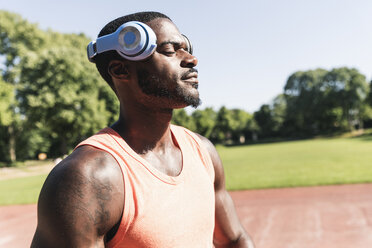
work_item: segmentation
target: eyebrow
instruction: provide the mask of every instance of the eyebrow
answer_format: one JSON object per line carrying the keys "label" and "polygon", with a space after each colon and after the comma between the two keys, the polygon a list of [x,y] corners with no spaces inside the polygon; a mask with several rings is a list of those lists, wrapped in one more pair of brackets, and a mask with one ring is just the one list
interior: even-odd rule
{"label": "eyebrow", "polygon": [[174,46],[182,46],[183,43],[182,42],[170,41],[166,41],[161,43],[157,46],[160,47],[161,47],[168,44],[172,44]]}

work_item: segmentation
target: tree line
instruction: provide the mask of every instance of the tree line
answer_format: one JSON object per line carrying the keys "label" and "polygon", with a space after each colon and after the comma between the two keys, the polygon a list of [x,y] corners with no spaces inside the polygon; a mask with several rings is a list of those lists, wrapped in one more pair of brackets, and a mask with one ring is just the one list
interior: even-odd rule
{"label": "tree line", "polygon": [[222,106],[217,112],[210,108],[203,110],[196,110],[188,116],[185,110],[175,111],[174,120],[177,124],[185,124],[189,128],[209,138],[214,142],[228,144],[235,144],[263,140],[303,138],[321,135],[326,135],[372,127],[372,82],[368,83],[365,76],[354,68],[341,67],[329,70],[319,69],[304,71],[298,71],[289,76],[282,93],[273,99],[271,103],[262,105],[256,112],[250,114],[240,109],[229,110]]}
{"label": "tree line", "polygon": [[[48,30],[41,30],[36,24],[30,23],[17,14],[0,10],[0,161],[9,163],[19,160],[34,158],[40,153],[46,153],[50,157],[58,157],[71,151],[78,142],[93,134],[101,128],[113,123],[118,115],[119,105],[115,95],[111,89],[98,73],[95,67],[86,58],[86,45],[90,40],[83,34],[64,34]],[[366,82],[366,77],[356,69],[343,67],[330,70],[319,69],[295,72],[288,78],[282,94],[278,95],[271,103],[262,105],[258,111],[249,113],[241,109],[229,109],[222,107],[217,110],[209,107],[189,113],[182,109],[174,112],[172,122],[184,126],[205,136],[216,143],[237,144],[272,138],[296,138],[345,131],[372,125],[372,110],[371,83]]]}

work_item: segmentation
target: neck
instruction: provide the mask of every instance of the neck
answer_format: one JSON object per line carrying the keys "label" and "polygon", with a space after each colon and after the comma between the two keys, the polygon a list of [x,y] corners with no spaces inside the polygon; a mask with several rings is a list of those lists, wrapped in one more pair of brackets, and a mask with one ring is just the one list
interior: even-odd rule
{"label": "neck", "polygon": [[160,149],[164,149],[166,144],[173,144],[170,129],[170,125],[173,109],[152,109],[137,107],[125,109],[121,106],[119,119],[112,127],[128,144],[133,150],[139,154],[144,154],[150,151],[154,151]]}

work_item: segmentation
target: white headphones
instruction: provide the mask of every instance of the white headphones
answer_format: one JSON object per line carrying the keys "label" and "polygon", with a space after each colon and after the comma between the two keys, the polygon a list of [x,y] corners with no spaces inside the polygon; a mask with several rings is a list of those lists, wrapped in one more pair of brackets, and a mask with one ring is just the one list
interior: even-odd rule
{"label": "white headphones", "polygon": [[113,33],[97,38],[97,40],[89,43],[87,49],[88,57],[89,61],[94,62],[94,58],[97,54],[105,52],[111,50],[115,50],[123,57],[129,60],[135,61],[144,60],[152,54],[156,48],[156,36],[153,30],[147,25],[143,23],[135,21],[131,21],[123,24]]}
{"label": "white headphones", "polygon": [[[144,23],[136,21],[130,21],[122,25],[113,33],[100,37],[95,41],[90,42],[87,47],[87,53],[89,61],[95,63],[94,59],[96,55],[110,50],[115,50],[124,58],[128,60],[134,61],[138,61],[143,60],[147,58],[152,55],[155,50],[157,46],[156,41],[156,35],[150,27]],[[187,37],[183,35],[185,39],[188,46],[188,52],[192,55],[192,47],[191,43]]]}

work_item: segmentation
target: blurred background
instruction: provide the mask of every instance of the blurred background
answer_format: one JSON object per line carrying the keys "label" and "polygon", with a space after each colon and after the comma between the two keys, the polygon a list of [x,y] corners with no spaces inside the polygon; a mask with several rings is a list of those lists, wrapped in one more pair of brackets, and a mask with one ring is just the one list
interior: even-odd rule
{"label": "blurred background", "polygon": [[[173,123],[182,125],[209,138],[216,146],[225,167],[226,185],[233,198],[243,225],[260,248],[326,248],[372,247],[372,204],[370,194],[372,187],[372,36],[372,1],[366,0],[293,0],[227,1],[213,0],[165,1],[73,0],[56,1],[38,0],[0,0],[0,247],[28,247],[36,226],[36,203],[41,187],[50,170],[73,150],[79,142],[114,122],[118,115],[118,102],[110,87],[100,77],[94,65],[87,61],[86,46],[99,32],[104,25],[115,18],[138,11],[152,10],[167,14],[194,45],[194,53],[198,59],[200,93],[203,104],[197,109],[188,108],[174,111]],[[315,187],[340,184],[344,186]]]}
{"label": "blurred background", "polygon": [[[227,185],[230,190],[365,182],[372,181],[370,163],[371,159],[372,95],[371,87],[372,49],[371,15],[372,1],[345,1],[289,1],[189,1],[185,2],[165,1],[76,1],[16,0],[0,2],[0,161],[2,181],[6,188],[1,192],[12,192],[11,185],[27,184],[28,189],[34,189],[18,199],[3,194],[0,204],[31,203],[36,201],[39,190],[48,170],[72,151],[76,144],[116,120],[118,113],[118,103],[114,94],[86,57],[86,45],[95,38],[104,25],[115,18],[138,11],[150,10],[159,11],[169,16],[184,34],[190,38],[199,61],[198,66],[202,104],[197,110],[189,108],[175,111],[173,121],[205,136],[216,144],[226,167]],[[20,168],[21,180],[10,167]]]}

